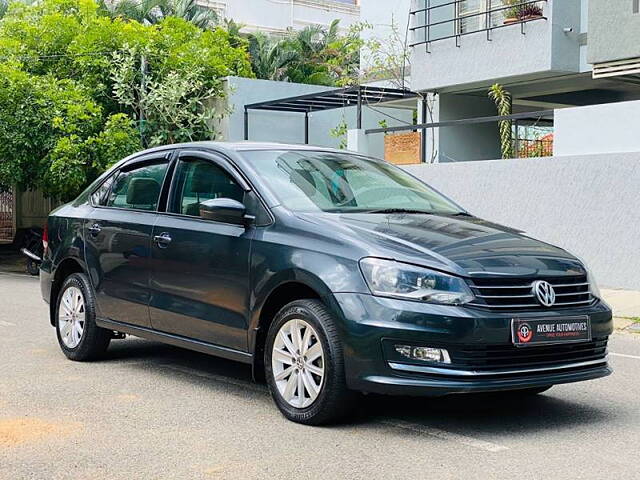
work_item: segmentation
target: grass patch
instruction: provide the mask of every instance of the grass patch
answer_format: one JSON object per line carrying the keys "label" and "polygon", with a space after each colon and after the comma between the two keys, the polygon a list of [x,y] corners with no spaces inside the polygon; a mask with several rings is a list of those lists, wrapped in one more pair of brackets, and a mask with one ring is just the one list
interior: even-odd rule
{"label": "grass patch", "polygon": [[631,321],[635,323],[640,323],[640,317],[619,317],[630,321]]}

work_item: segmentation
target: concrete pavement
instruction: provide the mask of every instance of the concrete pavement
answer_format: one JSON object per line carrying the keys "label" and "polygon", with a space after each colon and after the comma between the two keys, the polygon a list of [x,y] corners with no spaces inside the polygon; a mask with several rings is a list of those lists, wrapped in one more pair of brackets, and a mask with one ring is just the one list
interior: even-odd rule
{"label": "concrete pavement", "polygon": [[636,318],[640,319],[640,292],[636,291],[616,289],[601,289],[601,292],[605,300],[612,308],[614,316],[622,318]]}
{"label": "concrete pavement", "polygon": [[463,396],[437,400],[415,398],[367,396],[362,399],[357,413],[347,425],[320,428],[306,427],[287,422],[276,409],[263,385],[252,384],[247,366],[142,340],[130,339],[113,342],[106,359],[92,363],[68,362],[59,349],[34,277],[0,274],[0,435],[0,480],[44,479],[317,479],[425,479],[567,479],[640,478],[637,455],[640,424],[640,335],[616,334],[610,341],[611,362],[616,372],[606,379],[555,387],[539,397],[524,399],[508,395]]}

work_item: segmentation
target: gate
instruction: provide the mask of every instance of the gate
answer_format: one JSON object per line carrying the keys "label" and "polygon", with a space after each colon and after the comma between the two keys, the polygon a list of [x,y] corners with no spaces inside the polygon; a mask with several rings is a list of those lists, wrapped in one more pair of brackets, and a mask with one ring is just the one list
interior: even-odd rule
{"label": "gate", "polygon": [[14,199],[14,195],[12,191],[0,191],[0,243],[9,243],[13,242],[15,231],[15,213],[14,208],[15,204]]}

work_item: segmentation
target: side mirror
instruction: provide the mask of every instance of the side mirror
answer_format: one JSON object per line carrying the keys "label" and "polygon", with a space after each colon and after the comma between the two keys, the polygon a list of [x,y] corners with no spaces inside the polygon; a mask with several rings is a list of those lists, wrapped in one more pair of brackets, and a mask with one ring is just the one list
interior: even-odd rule
{"label": "side mirror", "polygon": [[203,201],[199,206],[200,214],[201,218],[221,222],[242,225],[246,223],[245,212],[246,214],[246,207],[240,202],[236,200],[228,198],[217,198]]}

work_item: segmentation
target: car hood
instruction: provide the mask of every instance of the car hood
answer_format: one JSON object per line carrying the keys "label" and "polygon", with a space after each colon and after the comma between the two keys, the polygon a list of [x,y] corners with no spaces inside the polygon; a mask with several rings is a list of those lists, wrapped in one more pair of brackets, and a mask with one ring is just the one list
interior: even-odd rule
{"label": "car hood", "polygon": [[361,249],[363,256],[377,256],[421,265],[465,276],[475,277],[490,276],[559,276],[580,275],[585,273],[584,267],[574,256],[559,248],[531,238],[519,231],[471,216],[454,216],[423,214],[324,214],[299,214],[298,216],[318,225],[324,231],[332,232],[332,237],[355,242]]}

